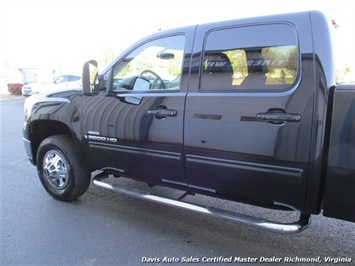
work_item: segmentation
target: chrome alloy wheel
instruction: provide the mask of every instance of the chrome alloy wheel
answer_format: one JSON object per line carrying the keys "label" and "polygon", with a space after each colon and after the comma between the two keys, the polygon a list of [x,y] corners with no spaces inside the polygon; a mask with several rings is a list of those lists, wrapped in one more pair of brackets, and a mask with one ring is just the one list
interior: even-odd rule
{"label": "chrome alloy wheel", "polygon": [[68,168],[69,168],[64,156],[58,151],[54,150],[49,150],[45,155],[43,159],[43,175],[45,179],[47,179],[49,185],[58,190],[62,190],[65,189],[69,182],[69,177]]}

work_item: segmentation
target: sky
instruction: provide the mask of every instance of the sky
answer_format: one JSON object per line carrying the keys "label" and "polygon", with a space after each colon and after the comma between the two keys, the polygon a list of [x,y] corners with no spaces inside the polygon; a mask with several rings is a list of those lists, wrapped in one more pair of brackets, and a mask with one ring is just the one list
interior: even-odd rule
{"label": "sky", "polygon": [[212,0],[113,0],[0,0],[0,70],[4,64],[17,67],[54,68],[59,65],[70,71],[80,70],[84,61],[97,58],[104,49],[112,49],[117,52],[123,50],[142,37],[158,31],[183,26],[223,20],[308,10],[321,10],[330,20],[335,20],[338,26],[337,30],[333,29],[334,50],[338,64],[344,64],[355,65],[355,0],[349,0]]}

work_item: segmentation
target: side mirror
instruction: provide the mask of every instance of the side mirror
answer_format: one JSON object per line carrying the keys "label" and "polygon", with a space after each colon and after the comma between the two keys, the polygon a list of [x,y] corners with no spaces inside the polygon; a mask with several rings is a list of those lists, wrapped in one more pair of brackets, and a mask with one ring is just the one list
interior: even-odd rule
{"label": "side mirror", "polygon": [[98,92],[97,86],[98,66],[96,61],[94,60],[90,60],[86,62],[85,61],[83,68],[82,78],[82,82],[83,94],[86,95],[91,95]]}
{"label": "side mirror", "polygon": [[[149,81],[143,78],[139,77],[135,78],[132,90],[132,92],[135,91],[148,91],[151,85]],[[125,96],[125,94],[121,94],[123,95],[117,95],[118,99],[122,102],[134,105],[137,105],[141,104],[143,97],[136,95],[133,94],[129,96]]]}
{"label": "side mirror", "polygon": [[140,105],[142,101],[143,98],[140,96],[127,96],[121,95],[123,96],[118,96],[118,99],[122,102],[133,105]]}

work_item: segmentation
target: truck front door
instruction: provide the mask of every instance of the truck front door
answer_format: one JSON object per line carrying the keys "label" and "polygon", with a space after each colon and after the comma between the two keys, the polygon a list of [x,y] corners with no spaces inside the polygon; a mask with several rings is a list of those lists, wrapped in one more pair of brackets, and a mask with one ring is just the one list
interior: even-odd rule
{"label": "truck front door", "polygon": [[187,36],[179,34],[157,38],[145,42],[133,49],[113,66],[107,75],[111,77],[109,87],[108,95],[93,97],[87,109],[86,133],[93,159],[99,168],[126,176],[142,180],[152,184],[164,182],[174,186],[186,186],[182,157],[183,145],[183,124],[186,89],[182,83],[184,54]]}
{"label": "truck front door", "polygon": [[[192,68],[192,76],[186,103],[185,142],[186,164],[186,173],[190,189],[230,199],[267,206],[290,205],[300,210],[304,208],[307,188],[308,166],[310,155],[313,106],[312,73],[307,73],[304,79],[300,81],[301,63],[296,29],[290,24],[265,24],[251,26],[235,27],[219,25],[217,29],[207,27],[199,27],[197,31]],[[312,61],[303,60],[303,69],[310,67]]]}

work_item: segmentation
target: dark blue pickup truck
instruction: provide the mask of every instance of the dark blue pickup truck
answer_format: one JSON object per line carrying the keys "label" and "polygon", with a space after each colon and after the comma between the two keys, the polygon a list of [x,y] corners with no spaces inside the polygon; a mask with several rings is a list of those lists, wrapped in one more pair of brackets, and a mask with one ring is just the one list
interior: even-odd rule
{"label": "dark blue pickup truck", "polygon": [[[152,201],[230,220],[255,227],[282,233],[298,232],[307,227],[311,215],[321,213],[325,216],[355,222],[355,85],[336,85],[330,33],[327,19],[318,11],[311,11],[197,25],[157,33],[141,40],[126,50],[99,74],[95,60],[85,62],[83,70],[83,89],[53,92],[29,97],[25,103],[25,119],[23,133],[26,152],[32,163],[37,166],[39,178],[47,192],[58,200],[71,201],[84,194],[92,181],[94,185]],[[300,215],[297,221],[286,223],[253,217],[221,209],[197,205],[184,201],[185,195],[201,194],[268,208],[297,211]],[[118,185],[111,180],[116,177],[137,179],[151,186],[159,185],[183,191],[177,200]]]}

